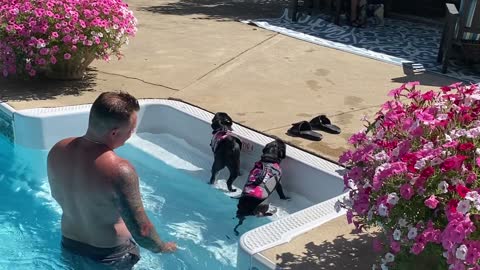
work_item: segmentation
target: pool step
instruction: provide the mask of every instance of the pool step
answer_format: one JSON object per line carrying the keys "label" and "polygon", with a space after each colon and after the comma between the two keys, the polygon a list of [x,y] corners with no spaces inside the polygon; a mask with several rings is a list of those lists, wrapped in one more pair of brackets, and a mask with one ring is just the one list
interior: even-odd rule
{"label": "pool step", "polygon": [[241,236],[240,243],[241,248],[251,255],[258,253],[273,247],[290,241],[295,237],[337,217],[345,214],[345,210],[335,211],[335,205],[338,200],[342,200],[347,194],[343,194],[300,211],[273,222],[252,230]]}

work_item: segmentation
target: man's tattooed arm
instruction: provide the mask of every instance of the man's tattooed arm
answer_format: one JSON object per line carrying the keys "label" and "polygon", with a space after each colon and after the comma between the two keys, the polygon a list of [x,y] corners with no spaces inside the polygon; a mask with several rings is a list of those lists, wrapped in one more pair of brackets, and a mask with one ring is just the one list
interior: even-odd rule
{"label": "man's tattooed arm", "polygon": [[116,200],[116,204],[125,223],[135,240],[139,245],[155,253],[174,251],[174,244],[168,243],[164,243],[160,238],[156,230],[146,214],[144,208],[141,197],[138,177],[132,165],[126,161],[122,161],[118,166],[119,170],[117,179],[115,179]]}

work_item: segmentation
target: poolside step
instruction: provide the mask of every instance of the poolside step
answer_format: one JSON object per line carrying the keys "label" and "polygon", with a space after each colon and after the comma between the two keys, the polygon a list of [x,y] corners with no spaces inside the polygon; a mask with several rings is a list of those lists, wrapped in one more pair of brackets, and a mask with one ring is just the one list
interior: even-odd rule
{"label": "poolside step", "polygon": [[248,253],[251,255],[258,253],[270,248],[290,241],[297,236],[337,217],[346,214],[344,210],[337,212],[334,209],[335,203],[343,198],[347,194],[343,194],[333,198],[295,213],[273,222],[252,230],[241,236],[240,243],[241,247]]}

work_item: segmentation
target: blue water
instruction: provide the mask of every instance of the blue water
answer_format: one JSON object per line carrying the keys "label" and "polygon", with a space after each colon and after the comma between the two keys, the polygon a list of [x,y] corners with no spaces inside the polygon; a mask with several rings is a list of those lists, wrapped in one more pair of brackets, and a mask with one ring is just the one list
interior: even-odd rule
{"label": "blue water", "polygon": [[[118,150],[118,154],[131,160],[136,168],[141,180],[141,188],[146,211],[164,241],[177,241],[178,251],[173,254],[154,254],[142,249],[142,259],[134,269],[157,269],[235,269],[236,264],[238,238],[231,232],[237,221],[233,219],[236,209],[236,201],[227,196],[222,192],[206,184],[207,180],[208,170],[205,166],[194,172],[169,166],[168,161],[155,159],[138,148],[128,144]],[[50,196],[45,166],[47,152],[15,147],[0,135],[0,269],[68,269],[61,257],[60,242],[60,209]],[[241,228],[241,233],[269,222],[269,220],[250,218]],[[198,164],[209,164],[211,160],[204,160]],[[174,149],[176,145],[169,144],[169,149]],[[199,159],[192,153],[191,160]]]}

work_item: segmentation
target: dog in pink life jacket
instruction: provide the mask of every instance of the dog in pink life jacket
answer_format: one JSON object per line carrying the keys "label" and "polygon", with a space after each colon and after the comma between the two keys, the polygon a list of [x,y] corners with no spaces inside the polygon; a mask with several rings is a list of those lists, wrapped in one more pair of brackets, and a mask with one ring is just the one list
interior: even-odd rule
{"label": "dog in pink life jacket", "polygon": [[239,137],[232,132],[232,126],[233,122],[231,118],[227,113],[221,112],[217,112],[214,116],[211,123],[212,130],[212,139],[210,144],[212,151],[214,154],[214,162],[212,166],[211,173],[210,184],[214,184],[218,175],[219,171],[226,167],[228,168],[230,175],[227,181],[227,187],[230,192],[234,192],[237,190],[231,187],[235,180],[240,174],[240,154],[242,147],[242,143]]}
{"label": "dog in pink life jacket", "polygon": [[271,216],[273,213],[269,209],[269,204],[261,204],[276,190],[281,200],[288,200],[289,198],[285,196],[281,183],[282,171],[279,163],[286,157],[286,143],[277,137],[274,141],[269,143],[265,146],[260,160],[256,162],[253,168],[250,172],[238,203],[236,216],[239,220],[239,222],[234,229],[234,232],[238,235],[237,228],[242,224],[246,216],[255,216],[259,217],[264,216]]}

